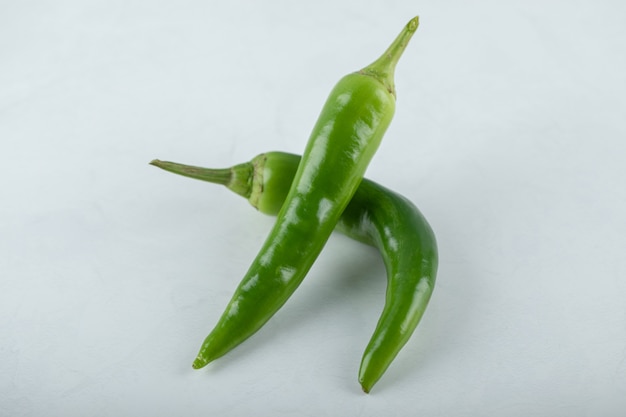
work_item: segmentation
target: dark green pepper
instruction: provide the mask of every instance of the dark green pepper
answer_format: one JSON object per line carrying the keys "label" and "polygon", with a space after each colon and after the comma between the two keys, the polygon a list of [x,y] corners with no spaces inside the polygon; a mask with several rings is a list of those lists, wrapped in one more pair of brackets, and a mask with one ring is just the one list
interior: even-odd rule
{"label": "dark green pepper", "polygon": [[409,22],[383,55],[366,68],[342,78],[331,92],[314,127],[284,204],[278,214],[276,223],[215,327],[206,338],[193,364],[194,369],[200,368],[225,354],[256,332],[278,311],[300,284],[322,249],[340,217],[357,188],[392,118],[395,108],[394,72],[396,64],[418,25],[417,17]]}
{"label": "dark green pepper", "polygon": [[[416,328],[427,306],[434,288],[438,259],[436,240],[431,228],[424,217],[414,205],[404,197],[369,180],[364,178],[337,224],[337,230],[355,239],[378,248],[382,255],[386,267],[388,283],[385,306],[373,335],[364,353],[359,373],[359,381],[364,391],[368,392],[382,375]],[[189,177],[223,185],[246,198],[252,205],[265,214],[276,215],[285,200],[300,159],[297,155],[279,152],[269,152],[260,155],[248,162],[225,169],[209,169],[155,160],[152,164],[171,172]]]}

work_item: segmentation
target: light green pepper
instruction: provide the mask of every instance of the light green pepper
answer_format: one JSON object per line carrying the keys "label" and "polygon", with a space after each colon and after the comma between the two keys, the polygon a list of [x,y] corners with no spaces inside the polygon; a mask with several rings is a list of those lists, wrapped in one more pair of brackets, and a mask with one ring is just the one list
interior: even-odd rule
{"label": "light green pepper", "polygon": [[193,364],[194,369],[201,368],[230,351],[257,331],[279,310],[300,284],[322,249],[345,208],[356,190],[392,118],[395,108],[394,72],[396,64],[418,25],[417,17],[409,22],[382,56],[370,65],[341,79],[331,92],[312,131],[293,182],[273,228],[216,325],[204,341]]}

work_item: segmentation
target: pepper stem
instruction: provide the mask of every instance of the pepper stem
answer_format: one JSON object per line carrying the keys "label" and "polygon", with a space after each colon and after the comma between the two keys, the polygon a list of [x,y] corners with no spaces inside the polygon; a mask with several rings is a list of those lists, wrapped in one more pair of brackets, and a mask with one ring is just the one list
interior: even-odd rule
{"label": "pepper stem", "polygon": [[155,159],[149,163],[166,171],[187,177],[226,186],[228,188],[234,192],[246,198],[250,197],[251,187],[250,183],[253,171],[252,164],[248,163],[240,164],[229,168],[217,169],[199,167]]}
{"label": "pepper stem", "polygon": [[394,78],[395,69],[396,65],[413,35],[419,26],[419,16],[416,16],[408,22],[400,33],[381,56],[371,64],[359,71],[359,73],[371,76],[380,81],[394,97],[396,96]]}

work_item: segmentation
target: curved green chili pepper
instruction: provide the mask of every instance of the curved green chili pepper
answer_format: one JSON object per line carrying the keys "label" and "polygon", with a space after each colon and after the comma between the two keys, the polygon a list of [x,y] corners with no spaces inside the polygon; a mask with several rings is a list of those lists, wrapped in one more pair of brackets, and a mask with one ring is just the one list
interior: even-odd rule
{"label": "curved green chili pepper", "polygon": [[[377,326],[363,356],[359,374],[359,381],[364,391],[368,392],[382,375],[416,328],[427,306],[434,287],[438,262],[437,247],[435,237],[427,221],[415,206],[402,196],[370,180],[364,178],[337,224],[337,230],[355,239],[378,248],[384,260],[388,278],[386,302]],[[243,196],[262,213],[276,216],[285,199],[300,160],[299,156],[281,152],[269,152],[255,157],[249,162],[225,169],[209,169],[155,160],[150,163],[171,172],[189,177],[223,185]]]}
{"label": "curved green chili pepper", "polygon": [[393,77],[396,64],[418,25],[417,17],[409,22],[383,55],[366,68],[342,78],[331,92],[313,129],[289,192],[269,235],[215,327],[206,338],[192,366],[197,369],[222,356],[256,332],[278,311],[300,284],[325,244],[341,214],[352,197],[392,118],[395,107],[395,90]]}

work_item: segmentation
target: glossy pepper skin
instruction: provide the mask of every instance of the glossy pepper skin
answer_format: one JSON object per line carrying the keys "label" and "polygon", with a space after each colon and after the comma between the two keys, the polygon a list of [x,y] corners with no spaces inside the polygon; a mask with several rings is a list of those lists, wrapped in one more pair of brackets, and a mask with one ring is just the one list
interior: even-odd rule
{"label": "glossy pepper skin", "polygon": [[[413,333],[426,309],[434,288],[438,263],[438,256],[436,240],[432,230],[425,218],[411,202],[402,196],[368,179],[363,180],[340,218],[335,229],[350,237],[378,248],[383,258],[387,272],[387,291],[385,305],[373,335],[364,353],[359,372],[359,381],[364,391],[369,392]],[[301,158],[297,155],[280,152],[269,152],[257,156],[249,162],[225,169],[208,169],[155,160],[152,164],[171,172],[214,183],[222,184],[243,196],[262,213],[276,216],[285,199]]]}
{"label": "glossy pepper skin", "polygon": [[300,284],[325,244],[340,216],[356,190],[392,118],[395,107],[395,91],[393,79],[396,64],[418,25],[418,21],[415,17],[406,26],[383,55],[368,67],[342,78],[331,92],[312,131],[293,182],[273,228],[214,328],[205,339],[193,364],[194,369],[201,368],[230,351],[257,331],[278,311]]}

